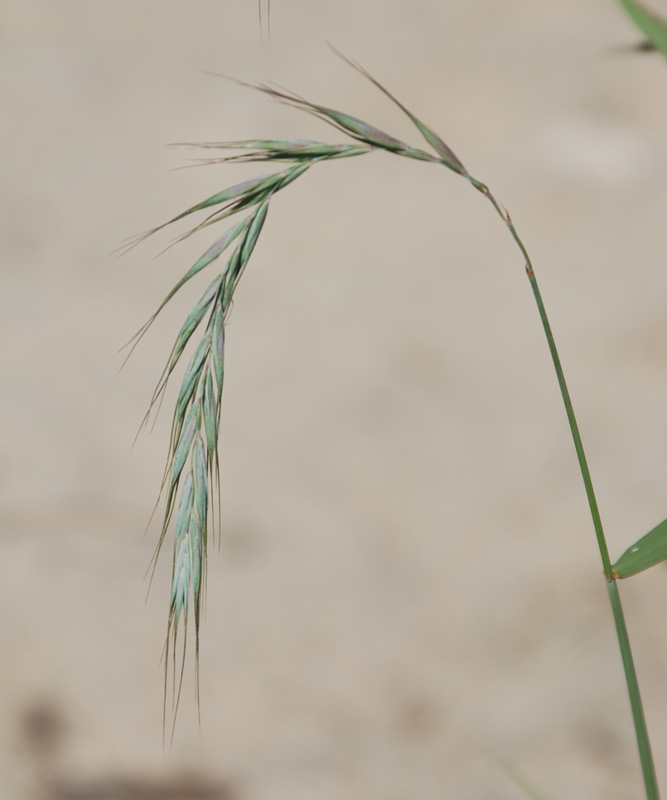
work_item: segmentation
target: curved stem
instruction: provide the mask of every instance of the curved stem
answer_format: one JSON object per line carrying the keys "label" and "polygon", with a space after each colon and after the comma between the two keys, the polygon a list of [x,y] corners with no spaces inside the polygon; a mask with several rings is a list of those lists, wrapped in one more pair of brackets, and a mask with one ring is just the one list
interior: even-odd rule
{"label": "curved stem", "polygon": [[525,247],[517,233],[509,213],[498,203],[485,184],[467,174],[468,181],[489,200],[509,231],[525,259],[526,272],[538,310],[555,370],[586,492],[604,572],[620,650],[631,707],[647,800],[659,800],[659,792],[637,677],[617,584],[613,572],[594,489],[574,410],[551,328],[530,258]]}

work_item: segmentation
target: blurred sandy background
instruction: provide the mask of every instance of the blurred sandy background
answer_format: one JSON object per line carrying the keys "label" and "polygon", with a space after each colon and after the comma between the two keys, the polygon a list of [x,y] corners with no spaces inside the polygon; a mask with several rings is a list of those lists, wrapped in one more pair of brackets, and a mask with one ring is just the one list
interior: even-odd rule
{"label": "blurred sandy background", "polygon": [[[242,281],[229,327],[222,441],[224,524],[221,551],[212,551],[201,661],[202,731],[188,674],[173,750],[162,757],[162,652],[170,566],[167,552],[147,603],[144,575],[156,540],[155,527],[143,536],[161,476],[169,422],[168,408],[152,433],[130,447],[175,332],[198,286],[176,301],[120,374],[120,348],[212,238],[205,234],[153,261],[166,237],[119,259],[108,255],[122,240],[255,171],[240,166],[174,171],[191,153],[162,148],[167,142],[284,136],[341,140],[336,132],[202,71],[277,82],[420,143],[398,111],[326,49],[327,39],[364,64],[437,131],[509,208],[534,258],[578,411],[613,557],[667,514],[667,68],[659,57],[611,56],[608,49],[638,38],[614,2],[507,0],[272,0],[272,48],[261,47],[255,0],[22,0],[0,5],[2,327],[0,475],[0,792],[1,800],[444,800],[512,800],[524,796],[506,773],[510,763],[555,800],[629,799],[642,793],[623,679],[594,538],[557,388],[520,258],[490,207],[450,172],[380,154],[317,169],[276,198],[255,256]],[[662,784],[667,784],[667,570],[660,568],[622,587]]]}

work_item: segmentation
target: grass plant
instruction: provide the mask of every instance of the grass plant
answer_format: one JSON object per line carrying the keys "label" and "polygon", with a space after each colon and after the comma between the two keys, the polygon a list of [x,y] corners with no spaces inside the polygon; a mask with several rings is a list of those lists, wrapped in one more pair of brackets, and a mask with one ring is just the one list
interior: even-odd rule
{"label": "grass plant", "polygon": [[[175,285],[137,335],[135,345],[168,302],[200,271],[224,263],[189,313],[178,334],[152,398],[147,418],[162,396],[188,345],[192,351],[176,398],[161,494],[165,499],[161,529],[153,561],[153,570],[174,517],[171,591],[167,627],[165,669],[173,665],[173,707],[175,716],[181,691],[189,625],[194,624],[195,664],[198,668],[200,626],[206,576],[207,543],[215,524],[219,463],[218,445],[224,373],[225,324],[236,288],[251,257],[274,197],[312,168],[326,161],[369,155],[378,151],[442,166],[459,176],[488,200],[518,248],[535,301],[566,413],[588,502],[622,660],[636,737],[647,800],[658,800],[659,796],[649,739],[617,581],[632,576],[667,558],[667,519],[629,547],[615,563],[610,557],[587,461],[571,399],[532,261],[511,217],[485,183],[472,175],[445,141],[358,64],[340,56],[385,95],[411,120],[427,147],[415,147],[351,115],[309,101],[289,91],[261,84],[251,87],[276,101],[316,117],[352,140],[344,143],[303,140],[249,140],[192,144],[203,152],[201,163],[275,162],[280,169],[223,189],[128,243],[133,245],[171,225],[201,212],[205,216],[175,241],[179,241],[206,227],[239,217],[210,246]],[[646,34],[655,39],[654,16],[649,17],[630,0],[620,0],[640,16]],[[179,670],[175,657],[179,645],[181,653]]]}

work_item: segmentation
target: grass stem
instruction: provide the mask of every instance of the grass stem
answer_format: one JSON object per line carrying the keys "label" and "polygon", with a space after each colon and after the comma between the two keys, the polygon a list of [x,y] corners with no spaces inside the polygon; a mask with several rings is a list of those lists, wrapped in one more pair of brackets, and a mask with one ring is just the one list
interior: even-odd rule
{"label": "grass stem", "polygon": [[642,772],[644,780],[647,800],[659,800],[659,793],[650,743],[636,672],[616,579],[607,580],[607,587],[621,653],[636,735]]}
{"label": "grass stem", "polygon": [[585,488],[608,590],[631,708],[647,800],[659,800],[659,793],[646,722],[633,657],[617,584],[615,580],[590,472],[573,406],[548,317],[530,258],[524,245],[517,233],[509,214],[496,200],[486,185],[468,175],[469,182],[488,199],[509,230],[524,258],[526,272],[538,310],[556,374]]}

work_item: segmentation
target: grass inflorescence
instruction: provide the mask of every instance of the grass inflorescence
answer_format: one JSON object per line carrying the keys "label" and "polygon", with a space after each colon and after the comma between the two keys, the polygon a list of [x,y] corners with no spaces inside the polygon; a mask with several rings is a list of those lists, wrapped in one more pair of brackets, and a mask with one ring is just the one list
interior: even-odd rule
{"label": "grass inflorescence", "polygon": [[[469,175],[460,160],[443,141],[362,68],[349,62],[383,91],[407,114],[434,152],[417,148],[358,118],[306,100],[293,93],[263,85],[251,86],[273,99],[317,117],[353,139],[352,143],[332,143],[308,140],[251,140],[189,144],[208,153],[197,161],[201,164],[271,162],[284,165],[283,170],[255,177],[222,190],[128,242],[128,248],[197,212],[205,213],[204,218],[176,239],[176,243],[207,227],[244,213],[244,217],[226,229],[184,274],[133,339],[134,347],[170,300],[197,274],[213,265],[229,252],[223,268],[211,281],[188,314],[178,334],[153,395],[144,422],[159,403],[182,356],[198,330],[203,331],[185,369],[173,414],[166,467],[160,492],[165,498],[161,529],[152,565],[153,571],[174,515],[175,519],[171,590],[166,641],[166,670],[173,663],[173,704],[175,716],[181,692],[189,619],[194,621],[195,663],[198,672],[200,626],[205,588],[208,535],[213,528],[214,493],[219,493],[219,464],[218,447],[224,371],[225,325],[237,285],[251,257],[274,196],[315,165],[327,161],[364,155],[379,150],[417,160],[441,164],[464,176]],[[183,627],[182,658],[179,671],[175,661],[181,623]]]}
{"label": "grass inflorescence", "polygon": [[[356,117],[307,100],[291,92],[265,85],[251,86],[274,100],[314,116],[352,139],[354,143],[332,144],[320,141],[287,140],[250,140],[193,144],[207,153],[198,163],[277,162],[285,167],[279,171],[253,178],[219,192],[133,240],[132,245],[197,212],[207,213],[202,220],[176,240],[242,213],[242,219],[226,229],[175,285],[136,337],[141,338],[163,308],[191,278],[230,252],[222,270],[215,276],[188,315],[178,335],[154,393],[148,413],[159,402],[176,367],[197,330],[203,329],[183,376],[172,421],[167,462],[160,493],[166,495],[163,522],[153,562],[154,569],[172,519],[176,515],[170,601],[166,642],[165,700],[169,665],[173,662],[173,704],[175,718],[182,686],[189,620],[193,618],[195,629],[195,667],[198,674],[200,625],[205,585],[208,532],[214,528],[214,491],[219,502],[219,472],[218,449],[224,370],[225,325],[237,285],[252,255],[274,196],[318,163],[383,151],[399,156],[441,165],[464,178],[491,203],[520,251],[548,345],[578,459],[599,549],[623,663],[648,799],[658,800],[657,785],[638,685],[616,580],[633,575],[667,556],[667,527],[658,526],[615,564],[611,562],[584,449],[563,370],[531,260],[507,210],[496,199],[486,184],[472,176],[451,148],[362,67],[344,57],[346,61],[385,94],[410,119],[430,149],[422,149],[409,144]],[[180,677],[175,659],[181,624],[183,631]]]}

